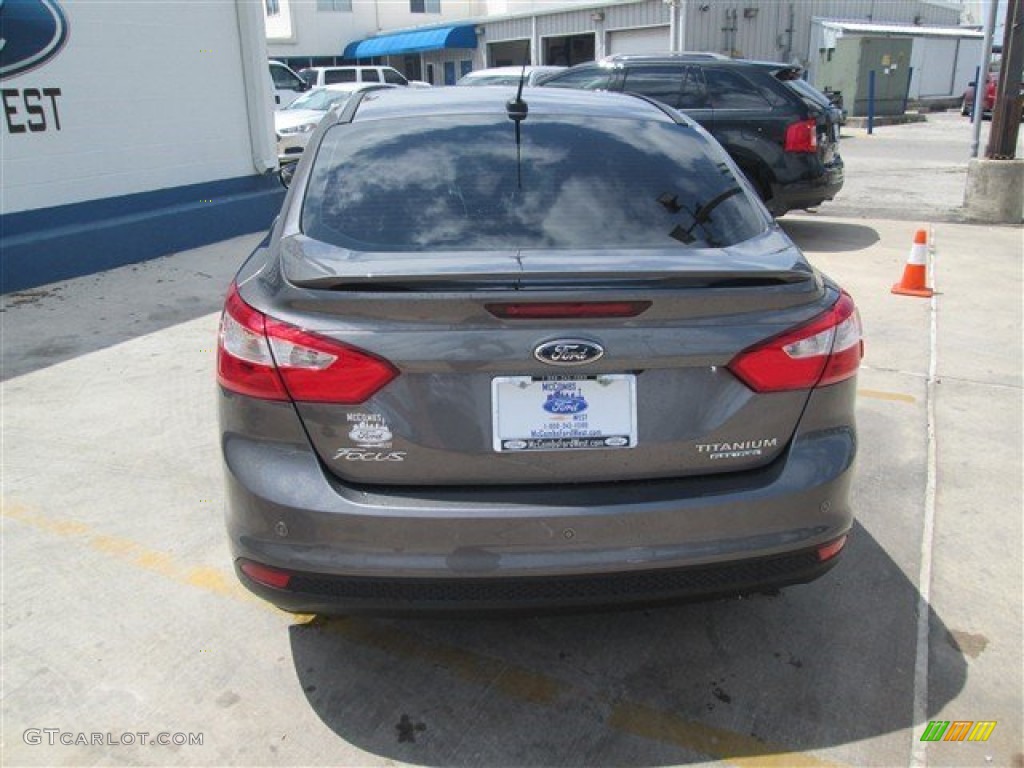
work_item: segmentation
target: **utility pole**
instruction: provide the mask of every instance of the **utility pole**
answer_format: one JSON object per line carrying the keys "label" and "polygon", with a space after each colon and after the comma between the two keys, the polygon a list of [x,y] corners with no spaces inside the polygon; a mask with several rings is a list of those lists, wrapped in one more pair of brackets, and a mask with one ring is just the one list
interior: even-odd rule
{"label": "utility pole", "polygon": [[997,17],[998,0],[988,0],[988,5],[984,30],[982,52],[975,81],[975,87],[974,102],[972,108],[972,140],[970,148],[970,158],[977,158],[979,154],[981,129],[982,125],[984,98],[991,59],[992,49],[992,40]]}
{"label": "utility pole", "polygon": [[1022,69],[1024,65],[1024,0],[1009,0],[1005,22],[1001,68],[993,111],[989,139],[985,154],[986,158],[998,160],[1009,160],[1014,159],[1022,111],[1022,102],[1020,94]]}
{"label": "utility pole", "polygon": [[[1021,116],[1021,99],[1020,95],[1021,71],[1024,59],[1024,0],[1009,0],[1005,22],[1003,54],[989,141],[984,158],[969,159],[965,197],[965,206],[969,220],[981,222],[1019,225],[1024,219],[1024,159],[1015,158],[1015,150]],[[979,97],[984,86],[984,69],[976,87]],[[980,117],[980,105],[975,109],[976,117]]]}

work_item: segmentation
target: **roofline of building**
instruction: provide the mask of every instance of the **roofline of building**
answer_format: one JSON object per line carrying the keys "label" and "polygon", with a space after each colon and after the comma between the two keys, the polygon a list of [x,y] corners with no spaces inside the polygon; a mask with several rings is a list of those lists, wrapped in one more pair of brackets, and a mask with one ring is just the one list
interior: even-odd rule
{"label": "roofline of building", "polygon": [[476,25],[546,16],[569,12],[602,10],[611,7],[624,6],[646,2],[646,0],[595,0],[591,2],[581,3],[569,1],[559,5],[514,13],[480,16],[463,18],[442,23],[438,22],[384,30],[363,39],[404,32],[417,31],[453,26]]}
{"label": "roofline of building", "polygon": [[811,20],[812,24],[831,25],[838,27],[849,25],[861,28],[853,31],[869,33],[876,30],[880,33],[906,35],[959,36],[973,38],[982,36],[982,29],[976,25],[964,26],[934,25],[916,25],[903,22],[886,22],[866,21],[858,19],[842,19],[814,16]]}

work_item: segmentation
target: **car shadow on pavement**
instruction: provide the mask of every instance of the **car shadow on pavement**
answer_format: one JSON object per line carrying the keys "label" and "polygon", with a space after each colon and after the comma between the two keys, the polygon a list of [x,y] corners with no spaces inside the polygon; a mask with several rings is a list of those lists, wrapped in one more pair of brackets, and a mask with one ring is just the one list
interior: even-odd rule
{"label": "car shadow on pavement", "polygon": [[[338,736],[361,750],[393,760],[431,766],[666,765],[821,750],[924,726],[912,721],[918,591],[867,530],[857,524],[841,563],[821,580],[773,594],[635,610],[574,615],[493,619],[431,619],[319,618],[289,627],[296,675],[314,712]],[[964,686],[967,662],[940,618],[930,611],[929,716],[950,701]],[[892,754],[876,754],[880,763],[905,763],[911,740],[898,737],[889,744]]]}
{"label": "car shadow on pavement", "polygon": [[870,226],[841,222],[816,220],[810,215],[788,216],[778,222],[787,235],[804,251],[815,251],[833,253],[866,250],[881,240],[878,232]]}
{"label": "car shadow on pavement", "polygon": [[[263,237],[264,233],[253,233],[200,248],[65,281],[0,295],[0,323],[3,329],[3,342],[0,346],[0,381],[26,374],[220,311],[229,285],[241,264]],[[210,346],[216,345],[216,338],[211,333]]]}

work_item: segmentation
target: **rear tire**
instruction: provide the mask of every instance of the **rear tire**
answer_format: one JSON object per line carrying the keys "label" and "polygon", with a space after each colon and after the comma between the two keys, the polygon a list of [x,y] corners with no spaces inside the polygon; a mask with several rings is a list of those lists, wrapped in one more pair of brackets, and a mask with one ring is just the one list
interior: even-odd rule
{"label": "rear tire", "polygon": [[760,167],[745,165],[740,165],[740,169],[773,217],[777,218],[785,214],[786,210],[778,211],[773,196],[770,172]]}
{"label": "rear tire", "polygon": [[961,108],[961,116],[969,117],[971,114],[970,106],[969,105],[966,96],[963,100]]}

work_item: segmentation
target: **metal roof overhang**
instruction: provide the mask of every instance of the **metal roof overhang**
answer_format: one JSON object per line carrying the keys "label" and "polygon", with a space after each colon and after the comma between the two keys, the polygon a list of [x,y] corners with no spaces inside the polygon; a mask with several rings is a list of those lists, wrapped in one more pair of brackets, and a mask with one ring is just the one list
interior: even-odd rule
{"label": "metal roof overhang", "polygon": [[450,48],[474,49],[478,46],[475,25],[456,25],[428,29],[407,31],[373,37],[351,43],[345,48],[344,57],[348,59],[358,59],[399,54],[412,53]]}
{"label": "metal roof overhang", "polygon": [[924,36],[970,38],[982,39],[983,33],[976,28],[964,27],[950,27],[898,24],[868,23],[823,19],[814,19],[826,28],[843,33],[908,36]]}

